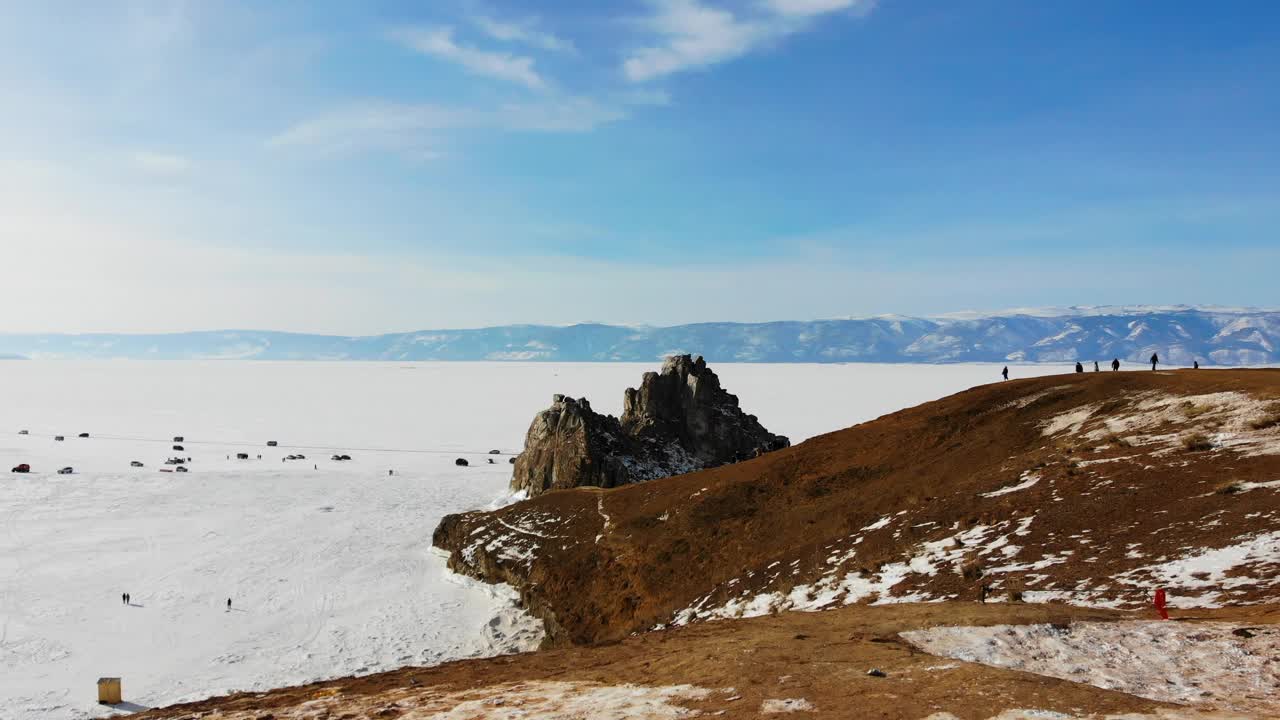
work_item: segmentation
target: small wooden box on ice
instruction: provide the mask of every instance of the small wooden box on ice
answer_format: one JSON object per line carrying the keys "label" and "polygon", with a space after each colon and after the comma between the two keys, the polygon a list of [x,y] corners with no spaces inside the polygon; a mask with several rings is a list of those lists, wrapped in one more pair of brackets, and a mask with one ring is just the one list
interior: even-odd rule
{"label": "small wooden box on ice", "polygon": [[97,683],[98,691],[98,704],[104,704],[113,705],[122,703],[121,684],[121,678],[104,677],[98,679]]}

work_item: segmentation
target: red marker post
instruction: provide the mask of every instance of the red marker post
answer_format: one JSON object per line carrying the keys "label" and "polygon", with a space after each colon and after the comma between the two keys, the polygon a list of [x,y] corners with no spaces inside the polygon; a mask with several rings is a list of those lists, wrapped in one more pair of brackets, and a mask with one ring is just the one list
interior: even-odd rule
{"label": "red marker post", "polygon": [[1169,616],[1167,610],[1167,601],[1165,589],[1161,588],[1156,590],[1154,597],[1154,606],[1162,620],[1168,620]]}

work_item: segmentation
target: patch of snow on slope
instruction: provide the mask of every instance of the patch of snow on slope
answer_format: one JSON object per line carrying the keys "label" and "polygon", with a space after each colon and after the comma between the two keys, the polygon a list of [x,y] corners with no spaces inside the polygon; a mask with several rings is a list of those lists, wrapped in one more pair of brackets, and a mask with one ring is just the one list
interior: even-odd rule
{"label": "patch of snow on slope", "polygon": [[964,627],[943,627],[904,632],[901,636],[921,650],[943,657],[1033,673],[1123,692],[1157,701],[1193,705],[1204,704],[1272,715],[1280,712],[1280,668],[1273,660],[1280,651],[1280,628],[1274,626],[1250,627],[1251,638],[1232,634],[1238,625],[1223,623],[1179,623],[1156,621],[1078,622],[1066,626],[1041,624],[1020,626]]}
{"label": "patch of snow on slope", "polygon": [[886,516],[860,529],[863,531],[877,530],[885,527],[892,521],[892,516]]}
{"label": "patch of snow on slope", "polygon": [[1022,482],[1011,486],[1007,486],[991,492],[981,493],[981,497],[996,497],[1027,489],[1037,484],[1040,480],[1040,476],[1032,473],[1024,473],[1022,477]]}
{"label": "patch of snow on slope", "polygon": [[[709,593],[674,615],[671,624],[677,626],[696,621],[757,616],[785,611],[817,611],[831,606],[852,604],[869,600],[874,604],[939,601],[948,598],[919,593],[894,595],[892,589],[913,576],[932,576],[943,570],[960,573],[962,562],[969,556],[1011,547],[1006,556],[1018,553],[1018,548],[1008,545],[1008,534],[1025,534],[1035,516],[1019,520],[1016,528],[1009,530],[1013,521],[1002,521],[991,526],[978,525],[950,536],[918,544],[916,554],[905,561],[884,564],[875,572],[844,568],[844,564],[857,556],[852,548],[839,557],[839,564],[814,582],[795,586],[788,590],[745,591],[718,605],[712,603],[715,592]],[[1025,566],[1010,565],[986,570],[988,574],[1038,567],[1033,563]],[[988,541],[989,536],[1006,529],[1005,535]],[[1064,563],[1064,559],[1047,559],[1047,564]],[[736,585],[736,580],[725,584],[726,588]],[[855,536],[853,546],[861,539]]]}
{"label": "patch of snow on slope", "polygon": [[1280,585],[1280,530],[1241,538],[1235,544],[1213,549],[1198,549],[1176,560],[1164,562],[1133,570],[1116,576],[1116,580],[1127,584],[1148,587],[1172,587],[1180,590],[1197,589],[1215,591],[1206,598],[1202,607],[1216,607],[1216,591],[1250,586],[1273,587]]}
{"label": "patch of snow on slope", "polygon": [[[278,720],[309,720],[326,717],[411,717],[415,720],[518,720],[532,718],[543,720],[576,720],[589,717],[593,720],[629,720],[635,718],[670,720],[695,716],[700,714],[683,706],[682,702],[705,700],[713,695],[713,691],[690,685],[653,686],[619,685],[571,681],[530,681],[484,686],[449,692],[442,688],[409,686],[370,694],[344,694],[335,689],[321,689],[316,692],[316,699],[287,708],[273,708],[270,716]],[[218,713],[220,720],[255,720],[265,715],[258,709]],[[195,719],[199,714],[179,716],[180,720]]]}
{"label": "patch of snow on slope", "polygon": [[801,698],[789,698],[787,699],[767,699],[762,702],[760,709],[760,714],[778,714],[800,712],[815,712],[816,708],[807,699]]}
{"label": "patch of snow on slope", "polygon": [[1099,408],[1097,404],[1088,404],[1050,418],[1042,426],[1042,435],[1047,436],[1056,435],[1065,431],[1075,434],[1079,432],[1085,423],[1089,421]]}

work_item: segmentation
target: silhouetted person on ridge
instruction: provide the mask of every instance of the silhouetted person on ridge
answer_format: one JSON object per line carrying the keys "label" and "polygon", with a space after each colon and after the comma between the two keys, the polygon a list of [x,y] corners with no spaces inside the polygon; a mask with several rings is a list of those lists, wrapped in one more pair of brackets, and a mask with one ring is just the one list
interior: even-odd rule
{"label": "silhouetted person on ridge", "polygon": [[1008,381],[1009,372],[1008,368],[1009,367],[1005,366],[1002,371],[1002,375],[1004,380]]}
{"label": "silhouetted person on ridge", "polygon": [[1158,354],[1153,352],[1153,353],[1150,359],[1153,371],[1156,370],[1156,367],[1159,362]]}
{"label": "silhouetted person on ridge", "polygon": [[1094,360],[1094,371],[1096,372],[1100,372],[1100,367],[1098,361]]}
{"label": "silhouetted person on ridge", "polygon": [[1075,372],[1078,373],[1083,373],[1084,371],[1083,365],[1079,362],[1077,362],[1075,368]]}
{"label": "silhouetted person on ridge", "polygon": [[1199,365],[1198,360],[1194,360],[1196,361],[1193,361],[1193,369],[1199,369]]}
{"label": "silhouetted person on ridge", "polygon": [[1120,367],[1120,362],[1118,358],[1114,358],[1111,364],[1112,371],[1118,371]]}

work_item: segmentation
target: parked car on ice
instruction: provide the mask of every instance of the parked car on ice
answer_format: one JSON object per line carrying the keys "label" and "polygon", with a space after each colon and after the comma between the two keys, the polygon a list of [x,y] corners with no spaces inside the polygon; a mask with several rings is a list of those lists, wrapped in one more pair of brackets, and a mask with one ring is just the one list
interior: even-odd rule
{"label": "parked car on ice", "polygon": [[267,441],[266,445],[270,447],[274,447],[278,446],[278,442],[274,440],[270,440],[272,441]]}
{"label": "parked car on ice", "polygon": [[19,435],[28,435],[30,431],[23,429],[18,432]]}
{"label": "parked car on ice", "polygon": [[179,443],[185,442],[185,440],[183,436],[174,436],[172,442]]}
{"label": "parked car on ice", "polygon": [[239,460],[245,460],[249,459],[249,455],[246,453],[237,453],[235,457]]}
{"label": "parked car on ice", "polygon": [[56,441],[64,441],[64,436],[60,435],[58,435],[54,437],[55,442]]}
{"label": "parked car on ice", "polygon": [[175,457],[171,457],[165,461],[165,465],[181,465],[185,463],[185,461],[183,458]]}
{"label": "parked car on ice", "polygon": [[175,451],[184,451],[184,447],[182,445],[176,444],[172,446],[172,450]]}
{"label": "parked car on ice", "polygon": [[182,473],[190,472],[188,468],[184,466],[179,466],[175,468],[176,473],[177,472]]}
{"label": "parked car on ice", "polygon": [[73,468],[69,466],[58,469],[57,473],[61,475],[66,475],[73,474]]}
{"label": "parked car on ice", "polygon": [[83,432],[78,435],[79,438],[89,438],[90,434],[86,432]]}
{"label": "parked car on ice", "polygon": [[463,458],[457,458],[455,461],[455,465],[461,467],[465,467],[469,466],[469,462]]}
{"label": "parked car on ice", "polygon": [[135,468],[139,468],[144,467],[143,463],[135,460],[130,463],[130,466]]}
{"label": "parked car on ice", "polygon": [[28,473],[31,471],[30,464],[22,463],[12,468],[11,472],[18,473]]}

